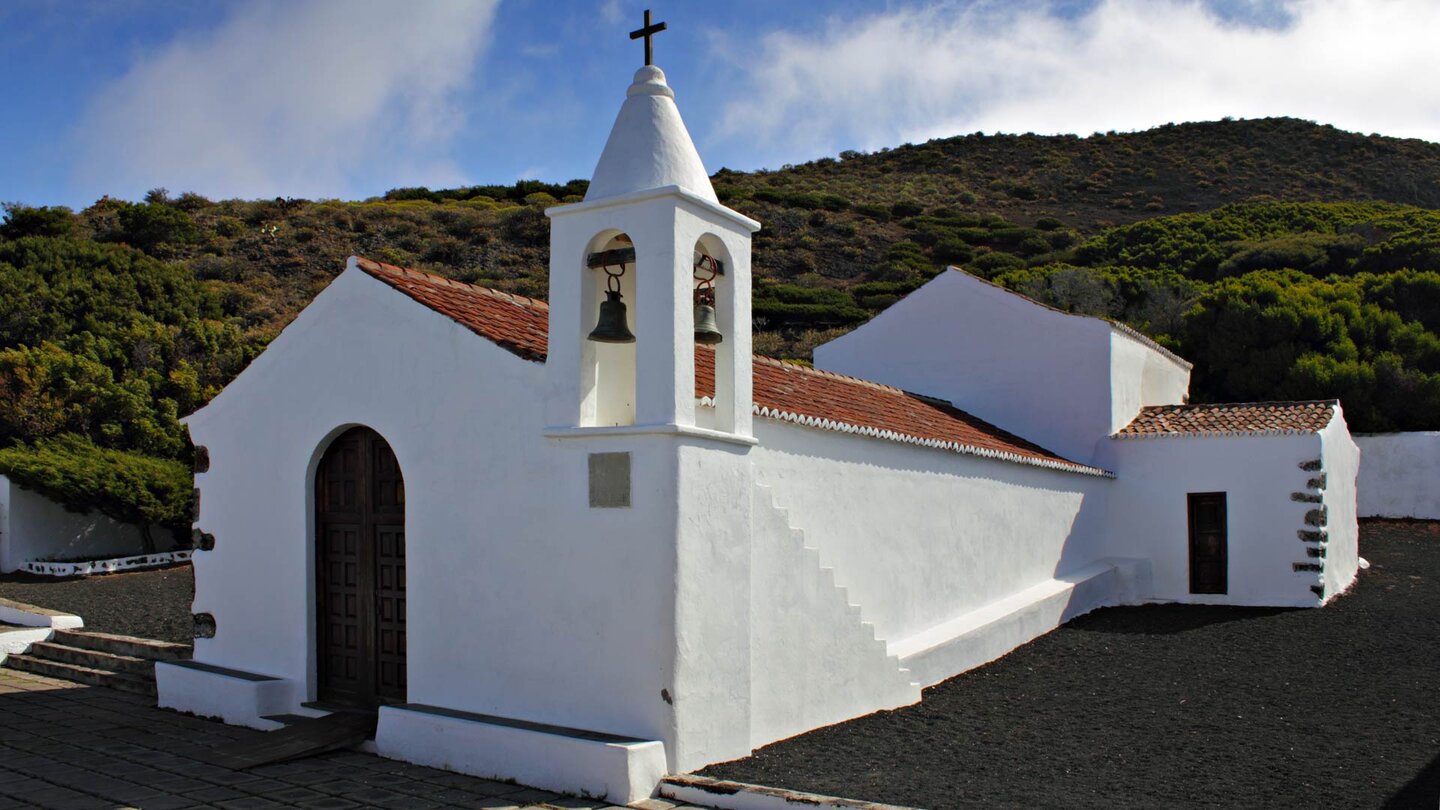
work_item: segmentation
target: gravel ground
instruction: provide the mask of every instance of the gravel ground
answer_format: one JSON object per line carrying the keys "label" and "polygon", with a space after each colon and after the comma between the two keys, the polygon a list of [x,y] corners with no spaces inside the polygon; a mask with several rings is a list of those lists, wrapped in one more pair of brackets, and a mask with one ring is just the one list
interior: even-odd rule
{"label": "gravel ground", "polygon": [[193,634],[191,612],[194,590],[191,565],[186,563],[162,569],[63,579],[22,574],[0,575],[0,597],[51,609],[73,613],[83,618],[87,629],[190,644]]}
{"label": "gravel ground", "polygon": [[748,758],[707,768],[701,773],[722,778],[923,808],[986,807],[1146,808],[1223,807],[1272,808],[1437,807],[1440,783],[1440,523],[1376,521],[1361,526],[1361,552],[1372,564],[1352,592],[1323,609],[1280,610],[1161,605],[1096,610],[984,667],[925,690],[922,703],[815,731],[763,748]]}

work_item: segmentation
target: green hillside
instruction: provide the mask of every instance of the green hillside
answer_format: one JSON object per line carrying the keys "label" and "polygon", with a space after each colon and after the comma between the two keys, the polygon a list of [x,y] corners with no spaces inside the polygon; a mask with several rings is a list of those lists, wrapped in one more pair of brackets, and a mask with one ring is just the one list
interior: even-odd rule
{"label": "green hillside", "polygon": [[[805,360],[813,346],[863,322],[952,263],[1055,306],[1125,321],[1195,361],[1195,400],[1341,397],[1355,430],[1438,429],[1440,419],[1440,144],[1358,135],[1286,118],[1169,126],[1140,133],[1078,137],[964,136],[749,174],[721,169],[713,179],[722,201],[765,224],[756,239],[754,312],[758,351]],[[83,211],[10,204],[0,232],[0,449],[0,471],[51,485],[51,492],[75,502],[150,505],[147,516],[175,521],[176,468],[160,476],[148,462],[185,463],[188,444],[176,419],[214,396],[356,254],[538,297],[545,296],[549,205],[581,199],[587,183],[523,183],[446,190],[398,189],[368,201],[216,201],[157,189],[136,203],[104,198]],[[80,475],[81,459],[102,457],[112,475]]]}

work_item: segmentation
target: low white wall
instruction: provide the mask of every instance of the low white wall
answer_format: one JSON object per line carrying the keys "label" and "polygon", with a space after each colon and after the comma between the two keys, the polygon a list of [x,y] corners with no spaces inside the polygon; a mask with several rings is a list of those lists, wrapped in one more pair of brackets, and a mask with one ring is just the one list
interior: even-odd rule
{"label": "low white wall", "polygon": [[1440,519],[1440,432],[1407,432],[1407,433],[1356,435],[1354,439],[1360,450],[1361,458],[1357,488],[1358,515],[1362,517]]}
{"label": "low white wall", "polygon": [[[119,522],[98,513],[76,513],[45,497],[26,490],[0,475],[0,572],[13,572],[28,560],[47,559],[95,559],[144,553],[143,539],[138,528],[133,525]],[[151,532],[159,551],[167,551],[176,547],[172,532],[156,526]]]}

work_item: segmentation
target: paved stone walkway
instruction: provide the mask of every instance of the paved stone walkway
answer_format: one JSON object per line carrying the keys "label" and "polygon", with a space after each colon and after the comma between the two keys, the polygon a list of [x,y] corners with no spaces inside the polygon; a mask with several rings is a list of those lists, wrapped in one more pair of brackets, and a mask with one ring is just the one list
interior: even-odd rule
{"label": "paved stone walkway", "polygon": [[[420,810],[431,808],[480,808],[484,810],[539,808],[586,810],[610,805],[414,765],[356,752],[341,752],[239,772],[205,764],[186,754],[262,733],[155,708],[151,700],[103,688],[89,687],[0,668],[0,810],[15,808],[176,810],[180,808],[385,808]],[[642,806],[673,807],[667,802],[642,802]]]}

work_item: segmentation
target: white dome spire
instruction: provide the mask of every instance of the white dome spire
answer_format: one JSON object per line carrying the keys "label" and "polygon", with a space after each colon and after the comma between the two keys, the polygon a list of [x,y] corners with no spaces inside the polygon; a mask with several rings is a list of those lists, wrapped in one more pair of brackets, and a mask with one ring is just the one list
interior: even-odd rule
{"label": "white dome spire", "polygon": [[595,170],[585,198],[587,202],[629,193],[670,186],[679,186],[708,200],[719,202],[703,165],[675,104],[673,91],[666,82],[663,70],[648,64],[636,73]]}

